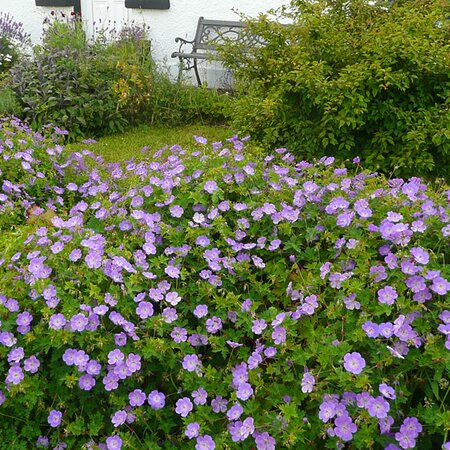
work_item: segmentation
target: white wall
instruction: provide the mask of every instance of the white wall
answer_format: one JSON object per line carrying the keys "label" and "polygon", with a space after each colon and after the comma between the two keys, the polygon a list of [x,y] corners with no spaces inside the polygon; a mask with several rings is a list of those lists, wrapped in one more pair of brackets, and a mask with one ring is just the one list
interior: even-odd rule
{"label": "white wall", "polygon": [[[193,40],[199,16],[209,19],[228,20],[239,20],[239,13],[255,17],[261,12],[265,12],[272,8],[276,8],[286,4],[289,0],[171,0],[171,6],[169,10],[144,10],[128,9],[128,18],[140,22],[144,22],[150,26],[150,36],[153,47],[153,53],[155,60],[166,67],[175,78],[178,73],[178,58],[171,59],[171,53],[178,50],[178,46],[175,42],[175,36]],[[227,76],[219,64],[208,62],[199,62],[199,66],[202,80],[206,80],[210,86],[214,85],[227,84]],[[193,77],[193,71],[189,72]]]}
{"label": "white wall", "polygon": [[143,10],[129,9],[129,18],[138,22],[143,21],[149,25],[156,59],[161,60],[165,58],[169,59],[172,52],[177,50],[177,45],[174,38],[178,36],[188,39],[193,39],[199,15],[209,19],[230,20],[240,20],[236,11],[252,16],[257,16],[259,12],[264,12],[274,7],[279,7],[288,1],[284,0],[171,0],[171,8],[167,10]]}

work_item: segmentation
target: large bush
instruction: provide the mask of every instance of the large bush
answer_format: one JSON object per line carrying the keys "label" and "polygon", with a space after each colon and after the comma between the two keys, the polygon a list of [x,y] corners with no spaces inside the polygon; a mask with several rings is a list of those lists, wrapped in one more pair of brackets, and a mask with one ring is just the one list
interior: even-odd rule
{"label": "large bush", "polygon": [[81,21],[76,15],[65,20],[55,16],[45,30],[42,46],[35,46],[33,57],[23,58],[12,70],[12,85],[23,105],[23,117],[35,130],[47,123],[53,123],[70,131],[69,137],[73,139],[87,135],[99,135],[123,130],[124,126],[140,119],[151,98],[153,62],[151,56],[151,46],[146,34],[147,29],[131,24],[118,31],[101,31],[93,42],[87,42]]}
{"label": "large bush", "polygon": [[[349,171],[325,157],[314,164],[297,160],[284,149],[254,157],[237,137],[210,145],[199,136],[194,151],[174,145],[143,160],[104,166],[87,151],[69,156],[62,150],[58,165],[64,172],[84,163],[81,178],[68,182],[49,175],[50,189],[59,196],[24,226],[0,234],[3,247],[0,269],[0,404],[0,448],[29,449],[36,444],[58,448],[178,448],[215,449],[334,448],[439,449],[449,437],[450,339],[449,277],[450,191],[432,192],[419,178],[388,180],[361,170],[357,162]],[[34,147],[45,167],[54,167],[52,152],[42,152],[40,141],[23,146],[14,134],[28,131],[16,123],[3,134],[1,159],[20,168]],[[0,203],[10,202],[26,216],[11,169],[1,175]],[[137,180],[132,189],[122,187],[130,176]]]}
{"label": "large bush", "polygon": [[292,0],[289,7],[283,8],[274,22],[265,17],[248,22],[249,32],[259,36],[267,44],[252,50],[237,48],[234,44],[227,47],[224,53],[228,66],[235,70],[243,94],[235,109],[235,125],[268,145],[284,145],[299,156],[310,158],[332,154],[341,160],[360,155],[366,167],[398,176],[450,176],[448,161],[450,157],[450,114],[449,105],[450,79],[450,4],[444,0],[414,1],[372,2],[364,0],[320,0],[315,2]]}

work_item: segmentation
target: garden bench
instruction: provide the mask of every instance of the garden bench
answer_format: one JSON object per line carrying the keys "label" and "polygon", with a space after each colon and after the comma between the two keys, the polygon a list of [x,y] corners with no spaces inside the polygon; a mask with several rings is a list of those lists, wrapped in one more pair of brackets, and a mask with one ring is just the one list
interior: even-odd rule
{"label": "garden bench", "polygon": [[[181,65],[180,71],[194,69],[198,85],[202,85],[198,69],[197,60],[220,60],[217,50],[219,46],[228,42],[233,41],[240,43],[244,43],[246,47],[253,47],[262,43],[258,36],[251,36],[244,32],[245,24],[241,22],[237,21],[211,20],[200,17],[198,22],[194,40],[189,40],[179,37],[175,38],[175,42],[180,43],[179,50],[171,54],[172,58],[178,57]],[[185,51],[185,45],[191,46],[188,51]]]}

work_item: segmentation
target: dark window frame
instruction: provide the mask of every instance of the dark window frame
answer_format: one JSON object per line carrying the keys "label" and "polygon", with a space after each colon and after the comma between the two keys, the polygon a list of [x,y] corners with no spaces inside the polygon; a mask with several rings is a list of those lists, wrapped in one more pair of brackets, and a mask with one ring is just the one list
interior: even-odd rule
{"label": "dark window frame", "polygon": [[73,7],[75,13],[77,14],[81,14],[81,0],[35,0],[35,5],[37,6],[50,7]]}
{"label": "dark window frame", "polygon": [[170,9],[170,0],[125,0],[125,8],[146,9],[152,9],[165,10]]}
{"label": "dark window frame", "polygon": [[78,3],[74,0],[35,0],[35,2],[36,6],[55,7],[73,7],[74,3]]}

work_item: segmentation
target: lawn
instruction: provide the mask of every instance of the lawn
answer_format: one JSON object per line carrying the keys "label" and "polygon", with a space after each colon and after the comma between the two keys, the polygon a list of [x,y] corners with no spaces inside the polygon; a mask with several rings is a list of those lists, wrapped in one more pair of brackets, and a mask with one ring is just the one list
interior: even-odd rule
{"label": "lawn", "polygon": [[[194,144],[194,136],[202,136],[208,139],[208,141],[221,141],[230,137],[232,133],[227,127],[217,126],[211,126],[198,124],[174,127],[151,126],[143,125],[137,127],[120,134],[100,138],[95,146],[95,153],[102,155],[107,162],[115,162],[124,161],[134,158],[142,158],[142,149],[146,147],[151,151],[155,151],[161,148],[177,144],[185,147]],[[84,149],[92,149],[92,145],[83,142],[67,144],[66,148],[70,151],[80,151]]]}

